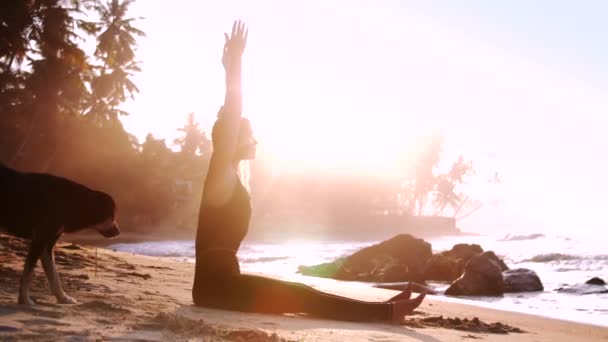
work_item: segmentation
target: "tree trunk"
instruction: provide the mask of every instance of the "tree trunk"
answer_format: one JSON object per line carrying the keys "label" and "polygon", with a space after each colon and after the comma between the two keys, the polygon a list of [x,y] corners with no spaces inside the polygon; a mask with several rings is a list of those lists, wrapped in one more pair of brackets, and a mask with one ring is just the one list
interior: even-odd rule
{"label": "tree trunk", "polygon": [[457,221],[458,221],[465,218],[469,216],[483,207],[483,205],[481,204],[476,207],[472,209],[472,210],[461,216],[457,218],[454,219]]}
{"label": "tree trunk", "polygon": [[454,211],[453,217],[455,217],[460,211],[464,205],[469,199],[469,198],[467,195],[460,203],[459,205]]}

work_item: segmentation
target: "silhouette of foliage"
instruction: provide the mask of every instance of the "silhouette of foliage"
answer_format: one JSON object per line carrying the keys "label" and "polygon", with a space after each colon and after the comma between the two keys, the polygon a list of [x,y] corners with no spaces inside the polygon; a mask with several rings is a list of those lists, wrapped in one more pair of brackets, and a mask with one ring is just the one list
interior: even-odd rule
{"label": "silhouette of foliage", "polygon": [[[162,141],[151,138],[142,144],[124,130],[118,117],[128,114],[119,106],[139,91],[131,77],[140,70],[136,58],[137,38],[144,36],[143,32],[135,27],[138,18],[128,18],[128,8],[134,1],[100,0],[70,1],[66,0],[13,0],[2,3],[0,13],[0,161],[24,171],[49,172],[73,179],[89,186],[110,192],[118,203],[122,226],[132,230],[161,224],[168,221],[188,226],[196,217],[196,210],[207,161],[203,156],[192,155],[187,158],[168,149]],[[97,41],[94,53],[85,53],[84,44],[91,40]]]}
{"label": "silhouette of foliage", "polygon": [[189,113],[188,116],[186,125],[178,130],[184,135],[174,140],[174,144],[180,146],[181,152],[187,154],[192,155],[196,154],[205,155],[211,151],[211,143],[204,132],[200,128],[198,123],[194,121],[194,113]]}

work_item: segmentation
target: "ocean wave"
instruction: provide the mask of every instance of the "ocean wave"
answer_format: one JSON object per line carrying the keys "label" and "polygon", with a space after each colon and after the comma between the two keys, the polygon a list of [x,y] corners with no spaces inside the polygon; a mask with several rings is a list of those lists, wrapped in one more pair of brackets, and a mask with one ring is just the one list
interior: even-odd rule
{"label": "ocean wave", "polygon": [[577,260],[583,259],[581,258],[583,257],[568,254],[556,253],[546,253],[544,254],[540,254],[536,255],[531,258],[523,260],[522,262],[535,262],[540,263],[556,261]]}
{"label": "ocean wave", "polygon": [[591,263],[601,262],[608,261],[608,255],[604,254],[596,255],[576,255],[560,253],[545,253],[541,254],[535,255],[533,257],[519,261],[520,262],[524,262],[547,263],[557,261],[581,261],[583,265]]}
{"label": "ocean wave", "polygon": [[108,246],[112,250],[135,254],[159,257],[193,257],[195,254],[194,243],[189,241],[156,241],[152,242],[130,243],[120,243]]}
{"label": "ocean wave", "polygon": [[268,257],[248,258],[242,258],[240,261],[244,263],[257,263],[272,262],[276,261],[289,259],[290,258],[286,256],[283,256],[279,257]]}
{"label": "ocean wave", "polygon": [[533,240],[537,239],[546,238],[546,235],[541,233],[533,233],[535,234],[523,235],[514,235],[508,234],[504,237],[503,238],[498,240],[499,241],[516,241]]}

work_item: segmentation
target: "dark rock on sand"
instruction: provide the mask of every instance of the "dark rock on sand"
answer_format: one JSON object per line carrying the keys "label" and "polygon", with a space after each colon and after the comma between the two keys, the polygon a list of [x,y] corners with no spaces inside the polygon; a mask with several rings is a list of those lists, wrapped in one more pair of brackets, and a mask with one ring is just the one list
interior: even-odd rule
{"label": "dark rock on sand", "polygon": [[432,317],[418,318],[410,318],[405,321],[404,325],[416,328],[429,327],[438,327],[479,333],[494,334],[524,333],[526,332],[517,327],[514,327],[500,322],[488,323],[481,321],[479,318],[475,317],[471,319],[455,317],[453,318],[445,318],[442,316],[430,316]]}
{"label": "dark rock on sand", "polygon": [[501,261],[491,250],[471,258],[465,267],[463,275],[451,284],[449,288],[445,291],[445,295],[456,296],[501,296],[504,292],[504,281],[503,281]]}
{"label": "dark rock on sand", "polygon": [[443,254],[436,254],[430,258],[425,267],[424,276],[426,280],[441,281],[453,281],[462,275],[466,261],[459,259],[452,259]]}
{"label": "dark rock on sand", "polygon": [[544,289],[543,285],[540,279],[537,274],[533,270],[522,268],[507,270],[502,273],[503,277],[504,285],[504,292],[507,293],[526,292],[543,291]]}
{"label": "dark rock on sand", "polygon": [[312,266],[299,266],[299,272],[306,275],[325,277],[342,280],[377,282],[424,281],[424,268],[428,259],[432,256],[431,244],[408,234],[400,234],[386,241],[364,248],[345,258],[338,259],[334,262]]}
{"label": "dark rock on sand", "polygon": [[606,283],[603,279],[596,277],[594,277],[585,282],[585,284],[592,285],[606,285]]}
{"label": "dark rock on sand", "polygon": [[443,281],[453,281],[461,276],[464,271],[466,263],[474,256],[483,253],[483,249],[478,244],[456,244],[451,250],[438,253],[432,256],[427,262],[425,266],[424,276],[426,280]]}

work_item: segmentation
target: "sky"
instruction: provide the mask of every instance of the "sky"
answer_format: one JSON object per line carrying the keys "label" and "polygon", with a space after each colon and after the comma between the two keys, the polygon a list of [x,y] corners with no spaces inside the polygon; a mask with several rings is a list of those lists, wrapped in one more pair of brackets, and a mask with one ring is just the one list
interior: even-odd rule
{"label": "sky", "polygon": [[[411,148],[430,131],[439,130],[445,137],[444,160],[449,161],[459,154],[473,160],[478,173],[468,189],[486,204],[483,209],[459,223],[464,230],[482,233],[515,232],[608,235],[603,209],[608,188],[606,153],[608,139],[608,81],[608,2],[602,1],[446,1],[359,0],[347,1],[299,1],[259,0],[195,1],[175,0],[170,2],[138,1],[132,5],[131,15],[145,17],[137,24],[148,36],[139,41],[138,55],[143,71],[134,78],[141,92],[124,107],[133,114],[123,120],[127,130],[143,139],[148,132],[172,142],[190,111],[208,132],[224,97],[224,76],[221,64],[223,36],[235,19],[243,19],[251,30],[244,58],[244,116],[251,119],[260,150],[274,156],[278,167],[324,170],[360,170],[365,173],[388,174],[395,171],[405,148]],[[497,170],[502,183],[490,187],[485,180]]]}

